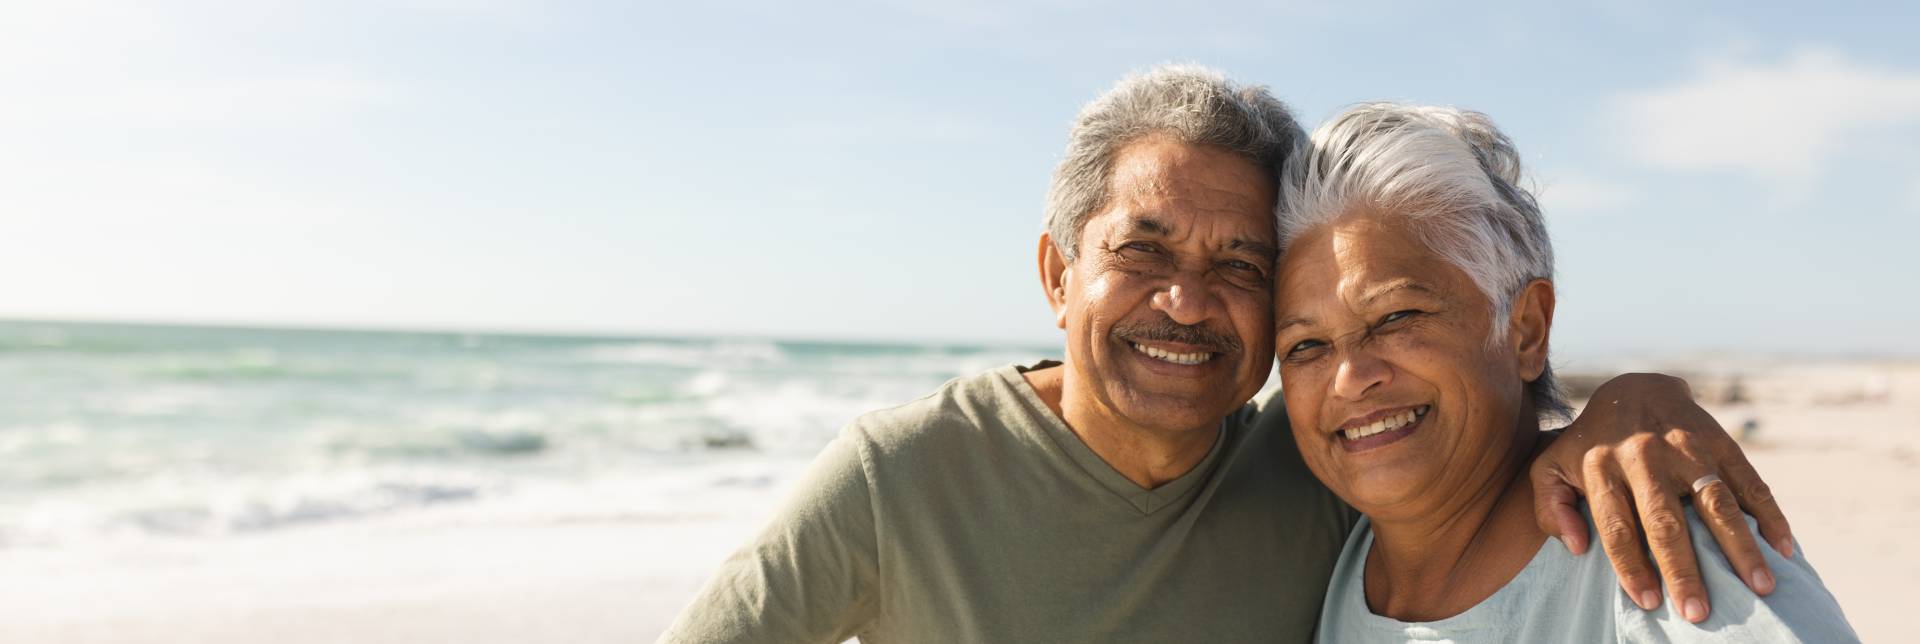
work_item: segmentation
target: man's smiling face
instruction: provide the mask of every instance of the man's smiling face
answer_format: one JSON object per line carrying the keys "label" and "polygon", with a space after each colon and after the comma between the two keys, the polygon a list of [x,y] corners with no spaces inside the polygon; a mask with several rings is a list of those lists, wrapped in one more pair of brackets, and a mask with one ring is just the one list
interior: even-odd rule
{"label": "man's smiling face", "polygon": [[1086,389],[1109,413],[1142,427],[1171,432],[1209,428],[1257,392],[1269,372],[1272,359],[1272,279],[1275,258],[1274,179],[1248,160],[1219,149],[1184,144],[1165,137],[1149,137],[1123,147],[1115,156],[1109,185],[1110,203],[1089,218],[1081,231],[1078,257],[1066,267],[1060,282],[1065,296],[1058,322],[1068,333],[1069,359],[1076,376],[1089,385]]}

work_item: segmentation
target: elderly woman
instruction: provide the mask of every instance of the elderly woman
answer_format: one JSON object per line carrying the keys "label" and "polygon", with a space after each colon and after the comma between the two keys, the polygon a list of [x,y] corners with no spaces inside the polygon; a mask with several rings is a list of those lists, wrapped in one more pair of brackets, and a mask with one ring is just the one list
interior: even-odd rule
{"label": "elderly woman", "polygon": [[1706,520],[1745,521],[1713,476],[1694,482],[1701,513],[1685,511],[1704,581],[1716,604],[1710,613],[1697,602],[1642,612],[1621,590],[1605,557],[1572,555],[1541,532],[1532,516],[1533,492],[1524,468],[1549,439],[1540,422],[1568,411],[1551,375],[1547,353],[1555,303],[1551,248],[1540,211],[1519,181],[1519,157],[1509,142],[1482,114],[1442,108],[1370,103],[1350,109],[1315,131],[1309,156],[1289,169],[1279,218],[1284,255],[1277,297],[1277,344],[1286,406],[1300,451],[1316,476],[1365,516],[1346,543],[1325,596],[1318,640],[1329,642],[1853,641],[1858,639],[1802,552],[1789,559],[1763,548],[1776,582],[1770,597],[1755,597],[1719,552]]}

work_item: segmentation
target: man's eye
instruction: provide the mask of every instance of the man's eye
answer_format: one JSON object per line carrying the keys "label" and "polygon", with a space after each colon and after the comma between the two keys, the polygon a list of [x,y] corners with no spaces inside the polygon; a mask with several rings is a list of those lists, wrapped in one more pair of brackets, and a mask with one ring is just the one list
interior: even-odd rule
{"label": "man's eye", "polygon": [[1379,325],[1384,325],[1403,320],[1413,317],[1422,312],[1415,310],[1403,310],[1391,313],[1383,317],[1380,321]]}
{"label": "man's eye", "polygon": [[1124,250],[1130,250],[1150,253],[1154,253],[1159,250],[1151,244],[1144,242],[1129,242],[1120,247]]}
{"label": "man's eye", "polygon": [[1246,272],[1259,272],[1258,267],[1248,262],[1240,260],[1229,260],[1223,263],[1226,267],[1239,271]]}

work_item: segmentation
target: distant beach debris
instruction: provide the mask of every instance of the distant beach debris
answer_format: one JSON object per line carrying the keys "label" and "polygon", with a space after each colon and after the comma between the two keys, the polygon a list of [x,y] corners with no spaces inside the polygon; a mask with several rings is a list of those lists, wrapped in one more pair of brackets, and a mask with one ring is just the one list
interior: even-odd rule
{"label": "distant beach debris", "polygon": [[748,432],[736,429],[723,429],[715,428],[701,433],[696,447],[708,450],[750,450],[755,448],[754,440]]}
{"label": "distant beach debris", "polygon": [[1890,402],[1893,396],[1891,379],[1885,373],[1877,373],[1854,385],[1823,391],[1813,396],[1812,403],[1819,405],[1846,406],[1862,404],[1885,404]]}
{"label": "distant beach debris", "polygon": [[543,434],[527,431],[475,431],[460,432],[457,436],[457,442],[466,449],[478,452],[501,455],[517,455],[538,453],[548,448],[548,438]]}
{"label": "distant beach debris", "polygon": [[1756,393],[1748,384],[1746,375],[1741,373],[1724,373],[1720,374],[1694,373],[1685,376],[1694,392],[1696,400],[1713,405],[1746,405],[1756,402]]}
{"label": "distant beach debris", "polygon": [[[1727,365],[1694,369],[1654,366],[1648,370],[1674,375],[1687,381],[1697,401],[1704,405],[1731,407],[1779,405],[1851,406],[1893,404],[1896,398],[1896,385],[1901,381],[1891,371],[1848,365],[1813,364],[1794,367],[1790,378],[1783,373],[1784,365],[1732,369]],[[1562,372],[1559,378],[1570,399],[1583,402],[1589,399],[1596,389],[1621,373],[1608,371]]]}

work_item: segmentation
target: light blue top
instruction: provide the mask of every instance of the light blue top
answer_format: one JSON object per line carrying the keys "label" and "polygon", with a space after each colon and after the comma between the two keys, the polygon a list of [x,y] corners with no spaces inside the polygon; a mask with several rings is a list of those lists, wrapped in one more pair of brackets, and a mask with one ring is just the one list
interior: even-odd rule
{"label": "light blue top", "polygon": [[1410,623],[1372,614],[1363,593],[1365,562],[1373,541],[1370,521],[1363,518],[1347,540],[1328,587],[1317,633],[1317,642],[1531,642],[1859,642],[1834,598],[1826,589],[1797,543],[1793,559],[1784,558],[1768,546],[1760,547],[1777,580],[1774,592],[1763,599],[1751,592],[1722,555],[1706,524],[1688,507],[1691,539],[1712,604],[1707,621],[1696,625],[1682,619],[1667,600],[1655,611],[1642,611],[1625,595],[1605,554],[1595,551],[1575,557],[1556,539],[1549,539],[1515,578],[1484,601],[1453,617],[1431,622]]}

